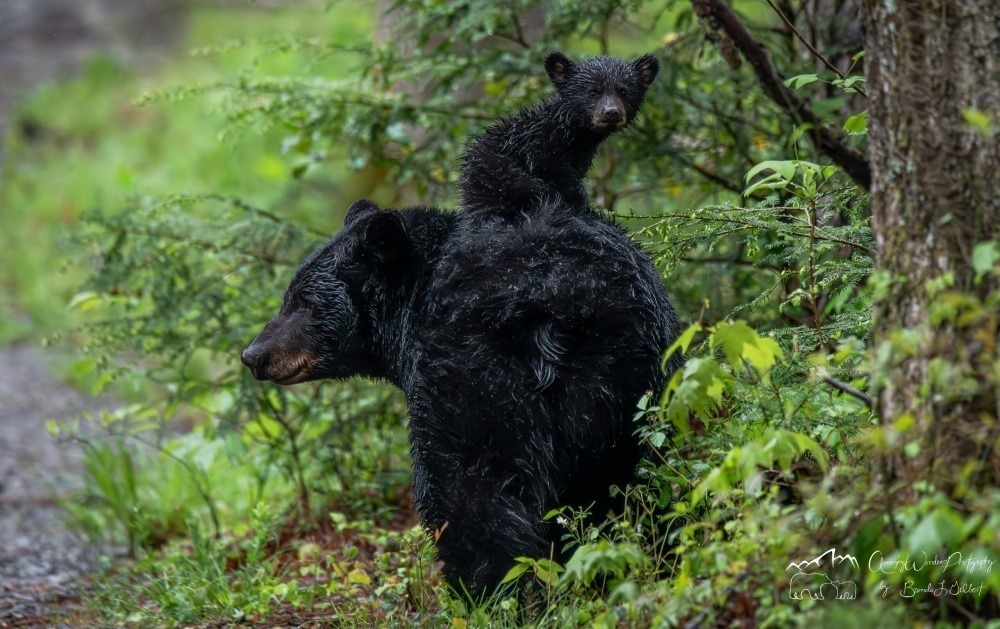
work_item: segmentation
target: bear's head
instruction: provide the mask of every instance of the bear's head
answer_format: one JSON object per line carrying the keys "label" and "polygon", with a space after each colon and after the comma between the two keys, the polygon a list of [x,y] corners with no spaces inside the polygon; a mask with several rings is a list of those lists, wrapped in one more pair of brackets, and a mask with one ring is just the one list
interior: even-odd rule
{"label": "bear's head", "polygon": [[550,80],[556,88],[560,100],[576,125],[584,125],[601,135],[608,135],[620,130],[634,120],[643,101],[648,88],[659,71],[659,62],[654,55],[644,55],[632,62],[610,56],[598,56],[574,62],[559,52],[553,52],[545,57],[545,67]]}
{"label": "bear's head", "polygon": [[282,385],[329,378],[345,378],[355,375],[379,376],[379,364],[373,352],[373,337],[382,332],[374,320],[386,295],[388,274],[400,266],[410,254],[410,244],[400,213],[394,210],[382,210],[372,201],[360,200],[351,205],[345,216],[344,228],[299,267],[285,293],[280,309],[242,354],[241,359],[257,380],[269,380]]}

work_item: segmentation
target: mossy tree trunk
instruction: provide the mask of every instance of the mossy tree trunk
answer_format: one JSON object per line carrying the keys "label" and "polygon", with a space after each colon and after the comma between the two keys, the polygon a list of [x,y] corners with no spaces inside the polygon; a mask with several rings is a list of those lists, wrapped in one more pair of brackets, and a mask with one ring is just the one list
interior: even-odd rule
{"label": "mossy tree trunk", "polygon": [[997,315],[949,316],[948,308],[972,308],[962,297],[981,297],[994,287],[990,278],[973,282],[973,250],[978,243],[999,238],[1000,208],[1000,135],[993,135],[1000,126],[1000,3],[995,0],[862,0],[866,10],[866,64],[871,102],[870,145],[873,220],[878,244],[878,258],[886,294],[877,324],[874,383],[879,392],[878,408],[885,434],[899,438],[883,460],[885,476],[903,488],[926,479],[941,489],[960,492],[969,483],[983,482],[996,465],[997,413]]}

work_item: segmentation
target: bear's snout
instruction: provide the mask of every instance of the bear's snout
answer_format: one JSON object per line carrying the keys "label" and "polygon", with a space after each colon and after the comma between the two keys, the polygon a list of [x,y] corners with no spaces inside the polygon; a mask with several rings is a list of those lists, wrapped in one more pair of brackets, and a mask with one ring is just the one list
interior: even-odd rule
{"label": "bear's snout", "polygon": [[281,385],[289,385],[304,381],[310,378],[319,361],[310,347],[306,345],[306,338],[303,330],[304,316],[301,312],[289,315],[280,313],[271,320],[254,340],[241,354],[241,362],[248,367],[256,380],[271,381]]}
{"label": "bear's snout", "polygon": [[617,98],[606,96],[600,100],[595,110],[594,115],[593,123],[596,128],[601,129],[615,131],[621,128],[626,123],[626,114],[624,106]]}
{"label": "bear's snout", "polygon": [[241,360],[244,365],[249,368],[255,379],[260,380],[265,379],[259,368],[266,364],[266,355],[257,347],[255,347],[256,343],[253,343],[244,350],[241,355]]}
{"label": "bear's snout", "polygon": [[603,111],[601,117],[601,121],[612,122],[621,122],[624,118],[623,111],[619,108],[615,106],[608,106]]}

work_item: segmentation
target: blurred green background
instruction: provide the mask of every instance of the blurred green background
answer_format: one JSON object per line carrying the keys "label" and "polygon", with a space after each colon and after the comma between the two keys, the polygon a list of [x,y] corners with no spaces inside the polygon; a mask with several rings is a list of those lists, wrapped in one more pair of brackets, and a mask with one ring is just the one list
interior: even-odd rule
{"label": "blurred green background", "polygon": [[[310,3],[190,3],[182,6],[168,0],[145,7],[149,13],[134,20],[151,20],[153,31],[167,7],[178,13],[157,40],[121,43],[115,36],[65,31],[48,38],[46,15],[39,10],[40,41],[32,49],[35,60],[22,63],[20,82],[6,82],[7,107],[0,173],[0,343],[40,338],[72,327],[80,322],[67,307],[89,270],[68,242],[84,211],[115,213],[134,195],[214,193],[237,196],[257,206],[270,208],[332,234],[354,192],[343,155],[333,154],[307,178],[292,180],[288,161],[280,155],[284,129],[259,129],[260,134],[233,128],[218,108],[219,98],[210,93],[198,98],[139,106],[138,99],[147,91],[188,83],[251,80],[256,76],[291,75],[337,80],[357,72],[357,54],[333,52],[318,61],[306,46],[274,51],[263,43],[283,36],[311,38],[351,45],[368,40],[377,7],[365,2],[340,3],[335,16]],[[110,14],[122,3],[104,2],[97,5]],[[55,76],[45,55],[62,60]],[[114,25],[113,19],[97,17],[96,22]],[[76,35],[83,42],[65,42]]]}

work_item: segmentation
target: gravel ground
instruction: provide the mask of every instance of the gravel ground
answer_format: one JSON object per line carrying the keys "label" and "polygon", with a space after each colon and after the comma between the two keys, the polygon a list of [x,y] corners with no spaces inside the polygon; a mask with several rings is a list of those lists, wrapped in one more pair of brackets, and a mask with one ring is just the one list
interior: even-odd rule
{"label": "gravel ground", "polygon": [[97,568],[98,553],[69,529],[57,504],[57,497],[73,489],[73,476],[80,471],[79,450],[70,444],[58,443],[46,432],[45,423],[50,418],[73,419],[101,408],[103,401],[87,397],[53,377],[39,348],[31,346],[0,347],[0,627],[58,626],[63,612],[73,608],[78,592],[77,580]]}
{"label": "gravel ground", "polygon": [[[96,568],[97,552],[69,531],[56,502],[72,488],[71,477],[80,470],[79,451],[66,444],[57,444],[44,428],[49,418],[70,419],[98,409],[102,402],[87,398],[53,377],[39,347],[24,345],[0,348],[0,629],[8,627],[60,626],[65,616],[51,612],[71,609],[78,596],[78,579]],[[158,60],[177,41],[184,23],[188,0],[0,0],[0,154],[7,115],[18,100],[41,84],[73,75],[96,53],[108,54],[129,67],[142,67]]]}

